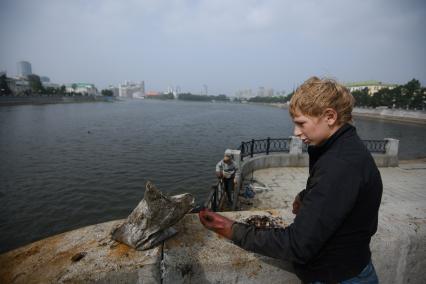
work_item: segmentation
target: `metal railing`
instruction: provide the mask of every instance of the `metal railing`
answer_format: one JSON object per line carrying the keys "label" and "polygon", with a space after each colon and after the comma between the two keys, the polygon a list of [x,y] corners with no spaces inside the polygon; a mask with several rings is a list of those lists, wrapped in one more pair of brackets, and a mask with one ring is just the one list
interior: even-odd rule
{"label": "metal railing", "polygon": [[[291,138],[272,138],[268,137],[267,139],[253,139],[242,143],[238,149],[241,151],[241,160],[248,156],[253,157],[254,154],[264,154],[268,155],[273,152],[279,152],[290,153],[290,146]],[[222,207],[226,194],[224,190],[224,185],[219,180],[216,185],[213,185],[206,202],[203,206],[215,211],[219,211],[223,209]],[[362,140],[364,144],[371,153],[386,153],[386,147],[389,140]],[[237,206],[239,192],[241,189],[241,184],[236,188],[234,189],[234,193],[232,210],[234,210]],[[309,145],[303,144],[302,148],[302,152],[307,152],[308,146]]]}
{"label": "metal railing", "polygon": [[241,160],[248,156],[253,157],[254,154],[266,153],[266,155],[273,152],[289,152],[290,148],[290,144],[291,138],[272,138],[268,137],[267,139],[259,139],[257,140],[253,139],[250,141],[245,142],[241,142],[241,144],[238,149],[241,151]]}
{"label": "metal railing", "polygon": [[[288,153],[290,150],[290,144],[291,138],[272,138],[268,137],[267,139],[253,139],[249,141],[242,142],[238,149],[241,151],[241,162],[246,157],[250,156],[251,157],[256,154],[264,154],[268,155],[273,152],[281,152]],[[386,151],[387,140],[363,140],[364,144],[370,152],[375,153],[385,153]],[[302,148],[302,152],[307,152],[308,146],[309,145],[303,144]]]}
{"label": "metal railing", "polygon": [[386,146],[388,142],[387,140],[363,140],[363,142],[364,144],[371,153],[386,153]]}

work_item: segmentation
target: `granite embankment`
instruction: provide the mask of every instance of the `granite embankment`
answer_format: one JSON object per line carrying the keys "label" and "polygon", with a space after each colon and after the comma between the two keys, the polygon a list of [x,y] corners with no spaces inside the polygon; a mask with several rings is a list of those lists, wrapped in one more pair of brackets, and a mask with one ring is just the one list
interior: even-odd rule
{"label": "granite embankment", "polygon": [[353,111],[354,116],[363,117],[373,118],[377,118],[386,120],[397,121],[408,122],[413,123],[426,124],[426,112],[424,111],[402,110],[398,109],[380,108],[372,109],[368,108],[355,108]]}
{"label": "granite embankment", "polygon": [[0,106],[28,105],[56,104],[67,103],[73,103],[94,102],[109,102],[115,99],[111,97],[97,96],[53,96],[41,95],[39,96],[0,96]]}

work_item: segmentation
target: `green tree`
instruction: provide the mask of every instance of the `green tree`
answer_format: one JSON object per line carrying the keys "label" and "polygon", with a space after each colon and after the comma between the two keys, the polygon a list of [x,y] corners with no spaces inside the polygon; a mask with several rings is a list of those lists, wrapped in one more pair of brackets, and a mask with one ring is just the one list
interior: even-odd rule
{"label": "green tree", "polygon": [[355,99],[355,105],[358,106],[369,106],[370,104],[370,99],[371,99],[368,93],[368,89],[367,88],[363,88],[365,89],[353,91],[352,94]]}
{"label": "green tree", "polygon": [[178,99],[180,100],[197,101],[210,101],[212,100],[210,96],[198,95],[197,95],[190,93],[182,93],[178,95]]}
{"label": "green tree", "polygon": [[252,98],[251,98],[247,101],[251,102],[262,103],[284,103],[288,101],[287,96],[286,97],[282,96],[264,97],[257,96]]}
{"label": "green tree", "polygon": [[417,79],[413,79],[403,85],[401,85],[391,89],[387,88],[381,89],[372,95],[368,95],[368,90],[366,89],[352,92],[356,102],[355,103],[356,106],[368,106],[372,107],[385,106],[392,108],[396,107],[399,108],[422,109],[426,109],[426,99],[425,88],[422,88],[420,83]]}
{"label": "green tree", "polygon": [[166,100],[173,100],[174,98],[174,97],[173,93],[164,93],[166,94],[161,94],[150,96],[146,96],[145,98],[149,99]]}
{"label": "green tree", "polygon": [[12,92],[9,87],[7,83],[7,79],[6,75],[2,75],[1,77],[0,75],[0,95],[3,96],[11,95],[12,93]]}
{"label": "green tree", "polygon": [[421,88],[415,92],[412,98],[412,108],[420,110],[424,110],[426,107],[426,88]]}
{"label": "green tree", "polygon": [[217,96],[211,96],[212,99],[219,101],[230,101],[230,100],[225,94],[221,94]]}
{"label": "green tree", "polygon": [[44,93],[48,95],[57,95],[59,93],[59,89],[54,87],[46,87]]}
{"label": "green tree", "polygon": [[407,103],[406,100],[406,96],[403,95],[402,87],[400,86],[397,87],[389,91],[393,93],[393,106],[397,107],[398,108],[402,108],[406,107]]}
{"label": "green tree", "polygon": [[412,95],[417,91],[421,89],[421,85],[419,81],[419,80],[413,78],[413,79],[408,82],[404,85],[403,84],[403,89],[405,89],[406,90],[408,94]]}
{"label": "green tree", "polygon": [[112,97],[114,95],[112,90],[107,89],[103,89],[101,92],[102,95],[104,96],[108,96]]}
{"label": "green tree", "polygon": [[64,85],[62,85],[59,90],[59,93],[64,95],[65,93],[66,95],[66,86]]}
{"label": "green tree", "polygon": [[416,108],[416,102],[420,99],[415,99],[421,97],[420,93],[421,91],[421,86],[420,82],[416,79],[413,78],[413,79],[406,83],[406,84],[401,86],[401,90],[400,99],[401,107],[406,108]]}
{"label": "green tree", "polygon": [[44,88],[42,84],[39,76],[34,74],[30,74],[32,75],[28,75],[28,79],[31,91],[34,94],[40,94],[45,92]]}

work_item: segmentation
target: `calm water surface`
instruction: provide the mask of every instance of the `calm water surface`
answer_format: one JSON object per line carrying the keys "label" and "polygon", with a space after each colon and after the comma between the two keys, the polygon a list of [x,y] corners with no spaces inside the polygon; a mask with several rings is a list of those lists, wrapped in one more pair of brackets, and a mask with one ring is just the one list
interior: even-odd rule
{"label": "calm water surface", "polygon": [[[167,102],[142,100],[111,103],[62,104],[55,105],[2,107],[0,113],[0,251],[5,251],[50,235],[87,225],[124,217],[134,208],[143,196],[144,185],[147,180],[154,182],[160,189],[171,194],[191,192],[199,202],[206,200],[210,186],[214,183],[214,167],[226,148],[236,148],[242,140],[270,137],[288,137],[292,132],[292,125],[287,110],[264,106],[235,104],[181,102]],[[379,139],[389,137],[400,139],[400,158],[414,158],[426,156],[426,126],[358,119],[355,124],[362,139]]]}

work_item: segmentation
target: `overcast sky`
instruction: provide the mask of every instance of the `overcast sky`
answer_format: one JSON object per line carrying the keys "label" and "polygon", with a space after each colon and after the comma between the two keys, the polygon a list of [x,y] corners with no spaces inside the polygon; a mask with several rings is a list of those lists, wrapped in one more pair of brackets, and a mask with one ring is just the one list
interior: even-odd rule
{"label": "overcast sky", "polygon": [[348,82],[374,79],[385,82],[404,83],[415,77],[426,85],[426,1],[399,0],[355,1],[329,0],[315,1],[299,0],[295,1],[207,0],[189,0],[105,1],[97,0],[83,1],[41,0],[34,1],[0,0],[0,69],[6,69],[9,75],[16,75],[16,62],[22,60],[30,61],[34,73],[48,76],[56,83],[87,82],[95,83],[99,89],[126,80],[145,81],[147,90],[164,90],[169,86],[179,85],[183,91],[199,92],[204,84],[208,85],[209,94],[225,93],[232,96],[237,89],[251,88],[255,90],[260,86],[289,91],[312,75],[332,77],[344,82]]}

